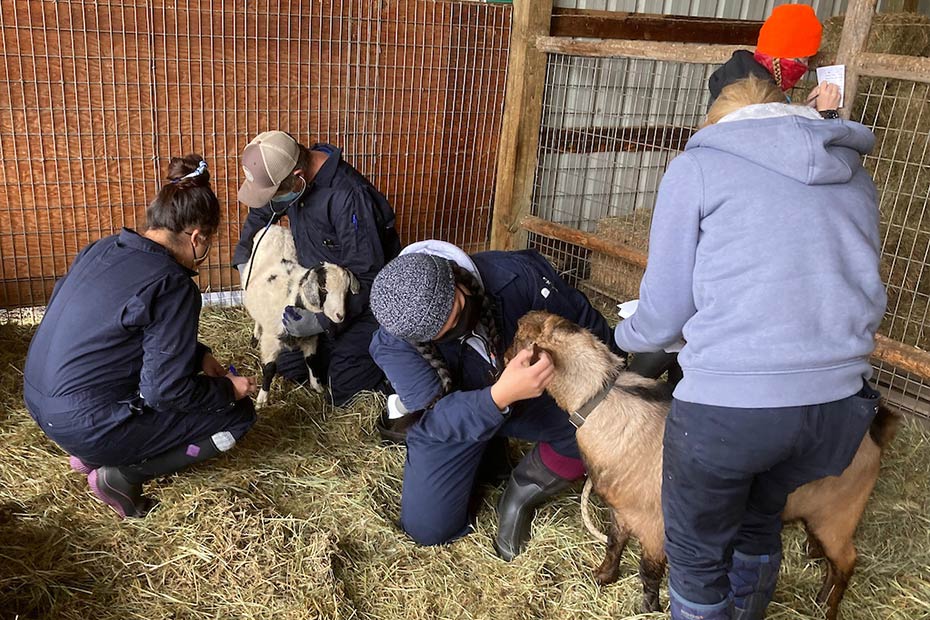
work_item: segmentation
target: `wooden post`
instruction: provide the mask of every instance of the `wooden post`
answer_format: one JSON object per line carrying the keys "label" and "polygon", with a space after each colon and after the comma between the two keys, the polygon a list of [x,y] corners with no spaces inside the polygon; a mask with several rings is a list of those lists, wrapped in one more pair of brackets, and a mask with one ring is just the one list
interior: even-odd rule
{"label": "wooden post", "polygon": [[514,0],[506,92],[498,154],[494,205],[490,244],[491,249],[507,250],[518,247],[516,236],[520,219],[529,209],[536,164],[547,55],[536,48],[536,37],[549,35],[553,0]]}
{"label": "wooden post", "polygon": [[877,0],[849,0],[848,6],[836,59],[836,63],[845,65],[845,77],[844,106],[840,112],[842,118],[849,119],[854,103],[857,91],[859,73],[857,67],[857,58],[865,49]]}

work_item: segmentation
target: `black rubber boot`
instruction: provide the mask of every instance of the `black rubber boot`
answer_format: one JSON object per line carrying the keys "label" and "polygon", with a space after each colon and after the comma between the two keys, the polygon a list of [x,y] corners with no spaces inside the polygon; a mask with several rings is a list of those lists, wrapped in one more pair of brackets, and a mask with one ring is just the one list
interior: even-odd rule
{"label": "black rubber boot", "polygon": [[190,466],[210,459],[229,449],[236,443],[230,433],[222,432],[195,443],[184,444],[173,449],[134,465],[120,466],[105,466],[97,468],[88,475],[88,484],[97,498],[113,508],[122,517],[144,517],[155,504],[152,500],[144,496],[142,486],[145,482],[180,471]]}
{"label": "black rubber boot", "polygon": [[509,455],[509,442],[507,438],[502,436],[496,436],[490,439],[478,467],[476,478],[476,484],[496,486],[509,480],[514,468]]}
{"label": "black rubber boot", "polygon": [[559,477],[542,463],[537,444],[521,461],[512,472],[507,486],[498,503],[499,521],[498,532],[494,543],[495,549],[500,557],[509,562],[523,551],[530,537],[532,521],[538,506],[571,486],[572,481]]}

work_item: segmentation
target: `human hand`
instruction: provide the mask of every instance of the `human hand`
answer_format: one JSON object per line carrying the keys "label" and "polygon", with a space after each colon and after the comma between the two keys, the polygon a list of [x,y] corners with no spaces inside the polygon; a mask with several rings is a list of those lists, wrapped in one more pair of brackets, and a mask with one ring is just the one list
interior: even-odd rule
{"label": "human hand", "polygon": [[225,377],[230,380],[233,386],[235,400],[239,400],[248,396],[255,394],[257,390],[257,383],[255,377],[247,377],[235,375],[231,372],[225,374]]}
{"label": "human hand", "polygon": [[491,388],[491,396],[500,411],[505,409],[515,402],[540,396],[551,382],[555,371],[553,361],[547,352],[541,351],[536,362],[532,362],[534,351],[530,348],[522,350],[515,355],[507,365],[498,380]]}
{"label": "human hand", "polygon": [[222,377],[226,374],[226,370],[211,353],[206,353],[203,358],[202,365],[202,370],[205,375],[212,377]]}
{"label": "human hand", "polygon": [[294,337],[309,337],[322,333],[324,329],[315,313],[309,310],[292,306],[287,306],[284,311],[282,317],[282,323],[285,330],[288,334]]}
{"label": "human hand", "polygon": [[826,81],[822,82],[811,91],[807,99],[807,105],[814,107],[819,111],[830,110],[835,110],[838,108],[841,98],[839,86]]}

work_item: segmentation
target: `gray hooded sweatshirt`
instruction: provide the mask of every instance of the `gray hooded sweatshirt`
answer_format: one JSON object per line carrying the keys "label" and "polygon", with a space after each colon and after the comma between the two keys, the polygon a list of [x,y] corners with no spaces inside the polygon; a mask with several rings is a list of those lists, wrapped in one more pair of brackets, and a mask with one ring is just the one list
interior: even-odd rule
{"label": "gray hooded sweatshirt", "polygon": [[639,307],[633,316],[617,325],[616,344],[630,352],[659,351],[682,338],[687,341],[678,358],[685,375],[674,392],[677,399],[702,404],[746,408],[801,406],[835,401],[856,393],[872,372],[869,359],[887,300],[879,271],[879,218],[875,188],[860,159],[871,150],[875,138],[865,126],[854,122],[813,119],[780,103],[752,106],[775,116],[722,122],[698,131],[667,170],[660,187],[651,230],[648,265],[641,287]]}

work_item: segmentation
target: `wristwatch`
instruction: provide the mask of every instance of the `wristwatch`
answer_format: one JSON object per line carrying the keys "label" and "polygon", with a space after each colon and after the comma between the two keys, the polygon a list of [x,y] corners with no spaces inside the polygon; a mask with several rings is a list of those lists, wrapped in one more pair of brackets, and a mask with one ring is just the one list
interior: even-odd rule
{"label": "wristwatch", "polygon": [[840,118],[837,109],[829,109],[827,110],[823,110],[818,113],[825,119],[836,119]]}

